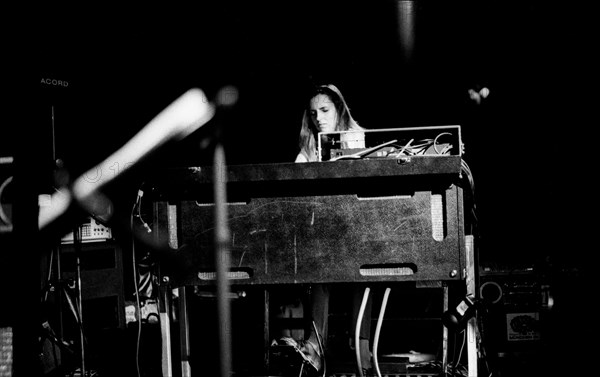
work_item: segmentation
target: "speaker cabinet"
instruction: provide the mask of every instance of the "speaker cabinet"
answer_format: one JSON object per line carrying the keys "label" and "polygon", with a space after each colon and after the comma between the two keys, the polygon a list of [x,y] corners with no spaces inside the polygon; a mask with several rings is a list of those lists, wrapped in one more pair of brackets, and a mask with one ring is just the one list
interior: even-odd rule
{"label": "speaker cabinet", "polygon": [[513,367],[523,369],[538,362],[543,352],[544,331],[548,313],[548,303],[546,299],[547,288],[533,271],[511,271],[509,272],[490,272],[481,274],[479,293],[485,304],[484,308],[479,313],[483,343],[487,354],[501,370],[506,370]]}
{"label": "speaker cabinet", "polygon": [[[125,328],[124,278],[122,250],[116,241],[111,240],[102,242],[82,243],[79,258],[81,275],[82,303],[83,318],[84,326],[97,329],[114,328]],[[73,244],[62,244],[60,248],[61,252],[62,279],[72,279],[75,283],[77,276],[77,255]]]}

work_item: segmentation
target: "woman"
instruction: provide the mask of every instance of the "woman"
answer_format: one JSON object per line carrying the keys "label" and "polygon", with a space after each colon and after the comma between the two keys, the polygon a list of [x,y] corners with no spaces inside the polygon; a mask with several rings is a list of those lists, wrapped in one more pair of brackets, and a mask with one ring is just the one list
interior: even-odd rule
{"label": "woman", "polygon": [[[318,161],[317,138],[319,132],[352,131],[365,131],[352,117],[348,106],[340,90],[332,84],[317,86],[309,96],[308,107],[304,110],[299,138],[299,152],[294,162],[311,162]],[[324,284],[314,284],[310,290],[310,301],[311,313],[317,334],[313,330],[302,344],[302,351],[318,371],[322,368],[322,362],[323,352],[326,348],[329,307],[329,288]],[[371,369],[371,363],[369,350],[371,301],[369,299],[361,327],[361,365],[363,369]],[[354,293],[353,322],[355,322],[362,297],[362,290],[356,289]],[[351,343],[354,338],[354,326],[350,329]]]}
{"label": "woman", "polygon": [[309,162],[318,161],[317,138],[319,132],[350,131],[354,130],[359,131],[364,130],[352,117],[348,106],[342,94],[336,86],[330,84],[316,87],[312,93],[307,107],[304,111],[302,119],[302,124],[299,137],[299,146],[300,150],[295,161],[298,162]]}

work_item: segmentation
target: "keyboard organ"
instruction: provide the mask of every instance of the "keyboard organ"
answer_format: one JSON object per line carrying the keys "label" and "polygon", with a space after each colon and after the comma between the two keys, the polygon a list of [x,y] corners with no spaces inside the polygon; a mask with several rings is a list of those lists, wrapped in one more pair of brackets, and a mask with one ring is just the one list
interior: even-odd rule
{"label": "keyboard organ", "polygon": [[[270,343],[268,286],[291,284],[327,283],[413,282],[418,286],[443,288],[443,309],[448,310],[448,294],[450,285],[473,291],[473,248],[464,233],[463,192],[461,186],[461,157],[454,155],[426,155],[379,159],[357,159],[321,162],[223,166],[218,176],[226,182],[226,226],[230,238],[227,244],[229,266],[225,269],[230,285],[240,288],[252,286],[264,288],[264,337],[265,371],[269,370],[268,348]],[[215,218],[214,189],[214,167],[187,167],[168,169],[155,176],[150,183],[154,214],[154,233],[160,243],[169,243],[172,254],[160,268],[170,287],[180,287],[179,301],[180,355],[184,374],[189,375],[190,329],[185,286],[203,287],[216,284],[215,246]],[[444,371],[447,365],[448,331],[444,327],[442,337],[442,365]],[[469,372],[476,373],[474,344],[469,342]],[[168,375],[170,362],[170,350],[163,350],[163,369]],[[162,344],[171,344],[167,334]],[[468,330],[473,337],[472,326]]]}
{"label": "keyboard organ", "polygon": [[[464,234],[462,192],[459,182],[460,156],[417,156],[398,159],[337,161],[295,164],[231,165],[222,173],[227,185],[227,221],[231,238],[229,246],[231,263],[228,274],[233,284],[269,284],[406,280],[410,281],[455,280],[463,279],[464,259]],[[214,238],[213,167],[193,167],[167,170],[151,186],[159,235],[177,249],[178,264],[167,265],[166,272],[174,286],[213,284],[215,269],[213,248]]]}

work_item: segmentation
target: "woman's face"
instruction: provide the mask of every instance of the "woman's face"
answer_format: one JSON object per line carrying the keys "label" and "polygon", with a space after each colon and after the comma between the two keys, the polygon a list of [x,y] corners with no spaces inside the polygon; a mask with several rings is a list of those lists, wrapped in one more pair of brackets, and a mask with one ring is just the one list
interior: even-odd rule
{"label": "woman's face", "polygon": [[336,127],[338,114],[334,104],[328,96],[324,94],[318,94],[310,100],[310,115],[313,123],[320,132],[334,132]]}

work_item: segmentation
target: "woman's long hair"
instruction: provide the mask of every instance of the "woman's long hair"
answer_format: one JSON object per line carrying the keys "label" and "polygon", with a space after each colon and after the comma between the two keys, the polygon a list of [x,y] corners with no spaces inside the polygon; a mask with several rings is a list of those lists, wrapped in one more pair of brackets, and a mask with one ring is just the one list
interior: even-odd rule
{"label": "woman's long hair", "polygon": [[316,87],[311,93],[308,99],[302,118],[302,124],[299,137],[299,145],[300,153],[304,155],[308,161],[317,161],[317,143],[316,139],[319,131],[317,127],[312,121],[310,113],[310,101],[319,94],[325,94],[333,103],[337,113],[337,121],[335,127],[335,131],[364,130],[352,117],[348,106],[342,94],[335,85],[329,84]]}

